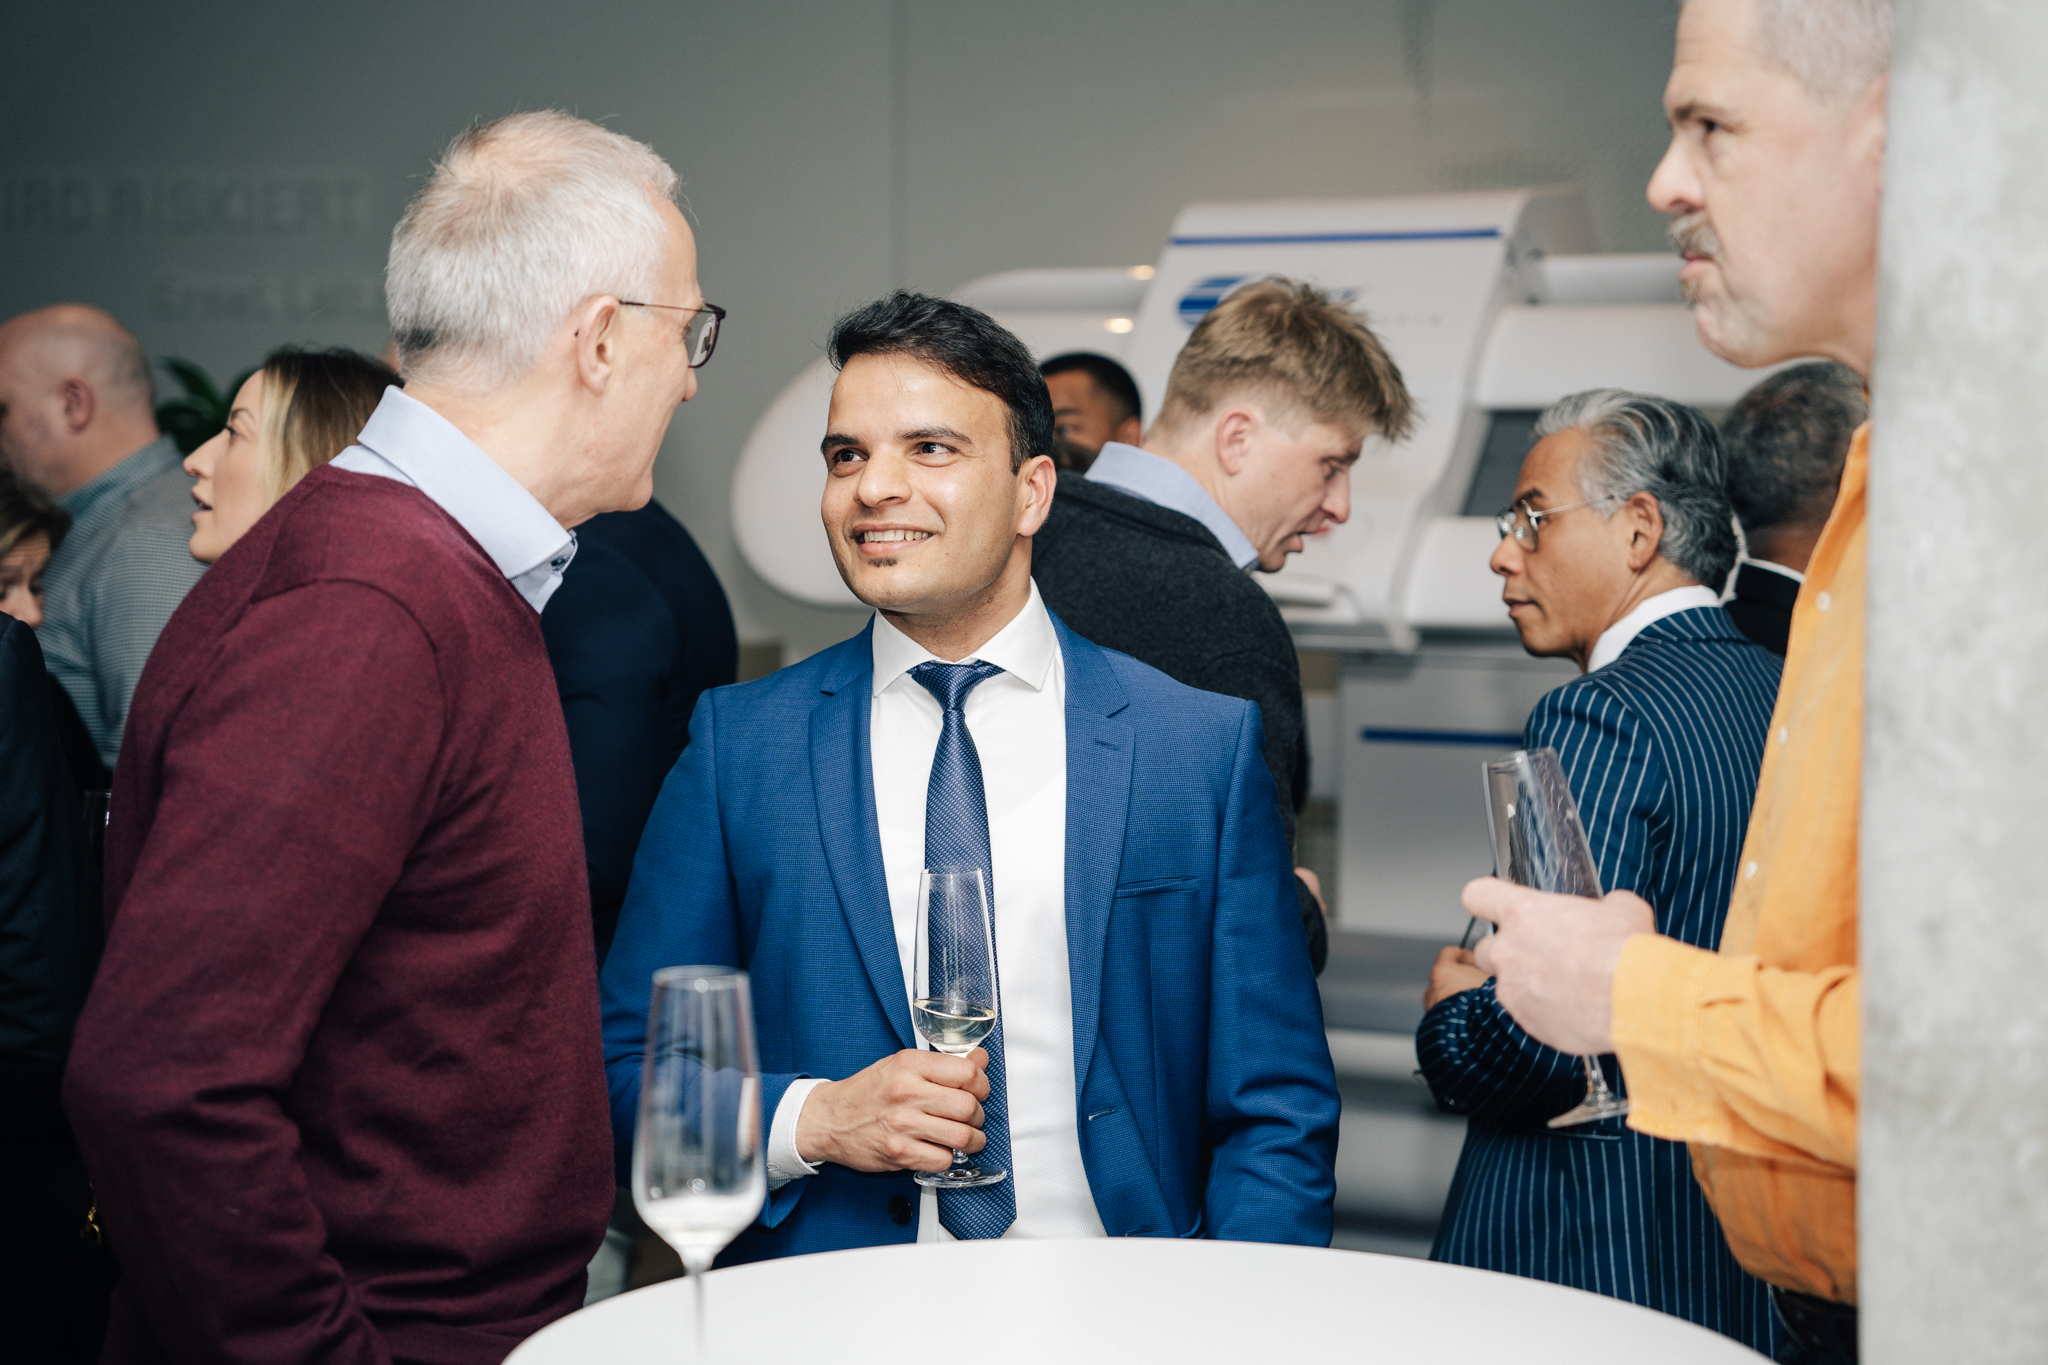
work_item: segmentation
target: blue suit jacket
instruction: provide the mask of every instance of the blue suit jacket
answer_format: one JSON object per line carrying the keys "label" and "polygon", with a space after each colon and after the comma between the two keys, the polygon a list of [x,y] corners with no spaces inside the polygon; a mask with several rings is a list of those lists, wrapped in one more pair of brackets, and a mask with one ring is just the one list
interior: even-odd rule
{"label": "blue suit jacket", "polygon": [[[1433,1253],[1434,1259],[1540,1278],[1636,1302],[1714,1328],[1770,1355],[1775,1328],[1766,1288],[1736,1263],[1693,1176],[1686,1146],[1634,1132],[1617,1120],[1552,1131],[1545,1123],[1584,1096],[1581,1063],[1533,1040],[1500,1008],[1490,983],[1442,1001],[1424,1017],[1417,1039],[1424,1075],[1443,1107],[1472,1117]],[[1631,890],[1652,904],[1659,932],[1709,950],[1718,945],[1745,834],[1779,679],[1780,661],[1743,635],[1719,606],[1677,612],[1646,627],[1613,663],[1547,694],[1525,727],[1527,747],[1554,747],[1577,802],[1605,890]],[[1611,1057],[1605,1068],[1618,1089],[1622,1082]]]}
{"label": "blue suit jacket", "polygon": [[[1179,685],[1154,669],[1080,639],[1054,618],[1065,667],[1067,779],[1066,894],[1080,1144],[1095,1204],[1111,1235],[1194,1236],[1325,1245],[1330,1234],[1339,1103],[1256,706]],[[843,1078],[914,1042],[883,870],[869,758],[872,649],[866,632],[758,682],[707,692],[694,715],[690,742],[651,815],[603,981],[606,1058],[620,1178],[629,1172],[651,972],[667,964],[736,963],[751,972],[767,1117],[799,1076]],[[916,1218],[901,1226],[888,1215],[892,1196],[918,1200],[909,1172],[866,1174],[834,1165],[782,1187],[722,1259],[728,1262],[915,1240]]]}
{"label": "blue suit jacket", "polygon": [[683,751],[697,698],[708,688],[730,684],[735,678],[737,647],[733,618],[718,579],[687,530],[656,501],[637,510],[602,514],[578,527],[578,551],[540,620],[564,712],[575,770],[594,923],[601,956],[610,940],[627,890],[636,848],[664,779]]}

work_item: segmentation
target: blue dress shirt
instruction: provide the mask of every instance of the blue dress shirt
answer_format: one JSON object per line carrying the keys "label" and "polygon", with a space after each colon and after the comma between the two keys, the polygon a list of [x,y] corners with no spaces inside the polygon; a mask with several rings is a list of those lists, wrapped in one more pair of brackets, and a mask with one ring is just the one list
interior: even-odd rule
{"label": "blue dress shirt", "polygon": [[577,548],[574,534],[564,529],[531,493],[437,411],[391,386],[356,441],[332,461],[340,469],[393,479],[417,488],[452,517],[480,546],[537,613],[560,585]]}

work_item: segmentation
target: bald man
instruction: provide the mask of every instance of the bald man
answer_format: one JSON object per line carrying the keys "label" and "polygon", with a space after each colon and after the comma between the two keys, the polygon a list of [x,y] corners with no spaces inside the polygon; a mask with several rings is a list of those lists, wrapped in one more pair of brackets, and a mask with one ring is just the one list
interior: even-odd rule
{"label": "bald man", "polygon": [[189,555],[192,480],[182,473],[180,451],[155,425],[149,364],[136,338],[101,309],[67,303],[22,314],[0,325],[0,461],[61,500],[74,524],[44,576],[44,623],[37,632],[49,668],[74,701],[104,762],[113,767],[134,688],[158,635],[205,568]]}

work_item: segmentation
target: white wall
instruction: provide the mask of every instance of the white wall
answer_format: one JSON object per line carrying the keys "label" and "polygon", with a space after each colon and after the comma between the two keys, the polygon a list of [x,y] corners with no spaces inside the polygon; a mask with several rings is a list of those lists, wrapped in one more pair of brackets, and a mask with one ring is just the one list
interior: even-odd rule
{"label": "white wall", "polygon": [[897,284],[942,291],[999,268],[1137,263],[1157,256],[1172,214],[1189,199],[1389,193],[1577,180],[1586,186],[1603,249],[1656,250],[1662,226],[1641,195],[1663,140],[1658,104],[1676,12],[1670,0],[1266,0],[1256,5],[1206,0],[870,0],[541,4],[531,0],[361,0],[346,7],[241,3],[135,6],[96,0],[10,0],[0,54],[0,316],[64,298],[100,303],[130,323],[153,355],[189,355],[225,378],[282,342],[381,346],[380,275],[390,225],[437,150],[468,120],[541,104],[566,107],[648,140],[677,164],[698,223],[706,293],[734,314],[700,396],[677,419],[656,477],[659,495],[702,542],[732,596],[743,639],[785,639],[792,658],[846,634],[858,618],[791,604],[752,576],[734,551],[725,511],[730,474],[752,420],[818,347],[835,313]]}

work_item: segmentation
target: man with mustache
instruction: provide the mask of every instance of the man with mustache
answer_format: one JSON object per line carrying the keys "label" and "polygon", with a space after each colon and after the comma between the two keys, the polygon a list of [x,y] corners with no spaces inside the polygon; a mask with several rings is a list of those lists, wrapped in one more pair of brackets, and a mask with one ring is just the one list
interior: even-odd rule
{"label": "man with mustache", "polygon": [[[1813,552],[1794,612],[1783,681],[1718,954],[1656,935],[1650,907],[1626,892],[1595,901],[1539,894],[1486,878],[1466,888],[1467,908],[1502,927],[1477,953],[1502,1005],[1536,1039],[1570,1053],[1618,1054],[1632,1103],[1631,1128],[1691,1144],[1694,1169],[1743,1267],[1771,1284],[1781,1326],[1779,1361],[1854,1361],[1856,1357],[1856,1148],[1860,1071],[1857,868],[1864,644],[1866,425],[1852,444],[1834,511]],[[1670,215],[1703,342],[1730,362],[1754,367],[1803,356],[1831,357],[1868,379],[1875,342],[1878,231],[1891,27],[1889,0],[1686,0],[1665,104],[1674,137],[1648,188],[1652,203]]]}

